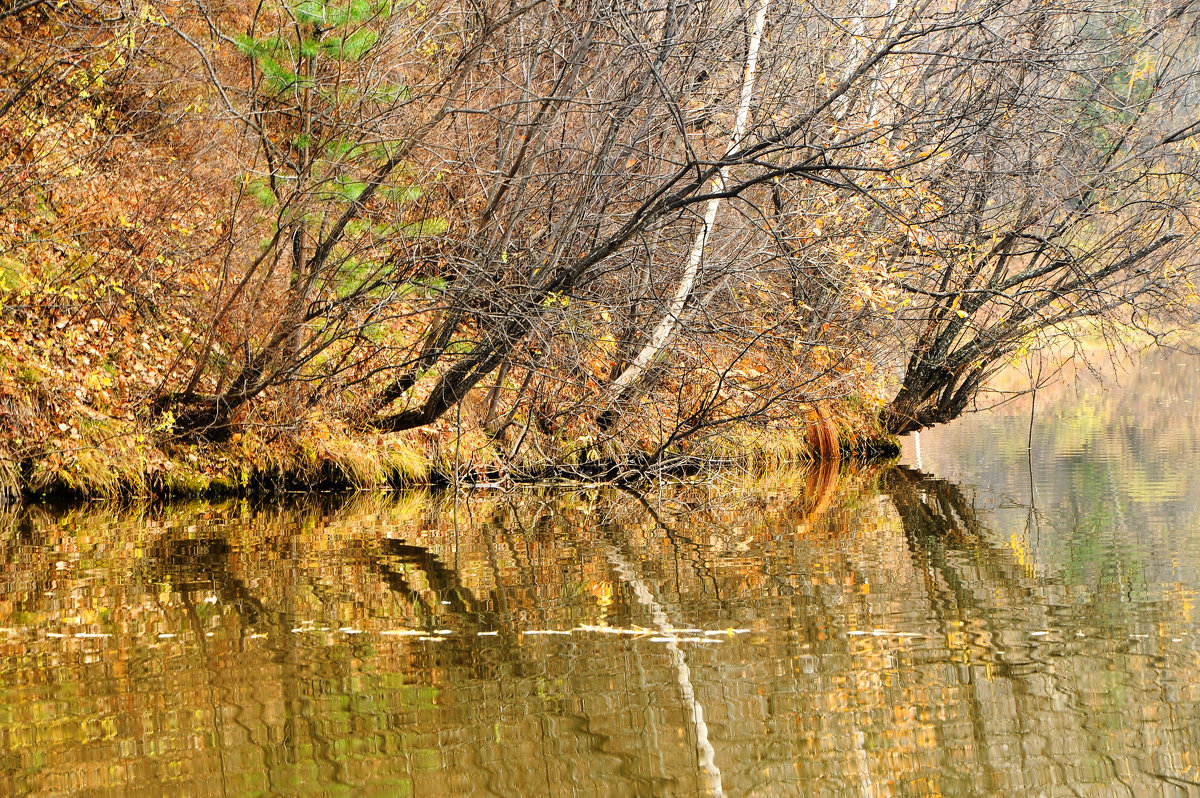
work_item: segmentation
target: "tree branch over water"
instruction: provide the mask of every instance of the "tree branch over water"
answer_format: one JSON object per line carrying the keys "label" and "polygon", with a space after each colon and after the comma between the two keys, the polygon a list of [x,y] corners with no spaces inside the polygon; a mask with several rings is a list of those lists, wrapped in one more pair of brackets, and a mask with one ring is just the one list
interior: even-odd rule
{"label": "tree branch over water", "polygon": [[[552,461],[608,457],[650,466],[701,446],[714,459],[746,442],[821,430],[822,456],[834,455],[840,431],[901,433],[949,420],[972,408],[994,374],[1017,359],[1096,335],[1113,341],[1135,329],[1159,334],[1194,317],[1199,159],[1192,115],[1198,90],[1196,10],[1189,4],[1073,0],[1050,9],[1032,0],[960,5],[827,2],[528,3],[499,7],[467,0],[402,5],[382,0],[150,5],[135,15],[117,4],[73,1],[5,10],[0,98],[0,198],[11,225],[0,232],[6,331],[24,347],[27,328],[40,330],[35,372],[51,375],[37,394],[30,379],[8,381],[24,398],[20,461],[49,457],[73,421],[38,422],[53,404],[121,420],[128,437],[228,442],[252,429],[271,439],[336,427],[360,438],[424,428],[430,440],[449,434],[451,408],[498,453]],[[77,368],[90,388],[69,384]]]}

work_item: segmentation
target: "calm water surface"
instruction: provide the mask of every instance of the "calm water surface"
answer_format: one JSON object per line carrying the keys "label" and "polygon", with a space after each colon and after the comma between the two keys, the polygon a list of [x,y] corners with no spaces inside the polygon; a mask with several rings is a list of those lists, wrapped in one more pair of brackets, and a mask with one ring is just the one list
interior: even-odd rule
{"label": "calm water surface", "polygon": [[1124,384],[1042,392],[1028,455],[1029,404],[926,433],[897,469],[809,473],[748,494],[727,484],[668,486],[640,495],[610,489],[484,494],[458,500],[421,494],[293,503],[21,509],[0,521],[0,795],[121,795],[651,796],[662,795],[1185,795],[1200,791],[1200,491],[1199,363],[1181,358],[1150,358]]}

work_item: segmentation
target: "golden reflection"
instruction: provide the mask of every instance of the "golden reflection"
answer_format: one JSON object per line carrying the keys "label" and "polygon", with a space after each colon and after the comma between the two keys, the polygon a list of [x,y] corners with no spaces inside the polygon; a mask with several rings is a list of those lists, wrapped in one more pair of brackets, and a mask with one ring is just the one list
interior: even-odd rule
{"label": "golden reflection", "polygon": [[276,503],[29,507],[0,515],[0,794],[187,794],[508,795],[986,795],[1191,789],[1200,779],[1200,655],[1193,616],[1197,585],[1164,564],[1157,581],[1082,581],[1035,571],[1037,539],[993,525],[977,500],[953,484],[902,469],[805,473],[750,494],[725,485],[675,484],[640,493],[615,489],[459,495],[367,495]]}

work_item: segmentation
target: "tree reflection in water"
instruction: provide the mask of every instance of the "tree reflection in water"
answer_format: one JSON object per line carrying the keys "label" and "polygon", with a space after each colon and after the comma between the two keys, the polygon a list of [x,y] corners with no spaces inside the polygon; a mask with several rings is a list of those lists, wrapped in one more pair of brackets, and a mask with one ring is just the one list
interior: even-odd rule
{"label": "tree reflection in water", "polygon": [[826,468],[750,492],[682,484],[644,495],[607,489],[480,495],[450,509],[442,498],[418,495],[256,507],[246,503],[9,511],[0,533],[0,653],[5,699],[0,720],[0,793],[19,794],[155,795],[159,794],[552,795],[920,795],[1160,793],[1199,787],[1200,665],[1195,643],[1195,584],[1167,579],[1131,584],[1133,568],[1039,571],[1032,536],[997,524],[996,515],[958,486],[904,468],[850,475]]}

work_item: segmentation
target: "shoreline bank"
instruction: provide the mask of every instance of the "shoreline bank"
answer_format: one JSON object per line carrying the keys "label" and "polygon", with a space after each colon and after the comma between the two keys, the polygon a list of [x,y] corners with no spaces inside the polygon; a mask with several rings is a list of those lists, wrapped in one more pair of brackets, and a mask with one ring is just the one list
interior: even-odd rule
{"label": "shoreline bank", "polygon": [[776,447],[760,444],[737,453],[672,453],[653,461],[642,452],[619,458],[582,458],[574,462],[549,462],[517,465],[501,462],[461,462],[457,470],[440,455],[400,441],[338,439],[338,445],[319,452],[302,446],[286,457],[237,443],[221,445],[173,444],[143,448],[132,460],[125,451],[99,447],[76,449],[71,459],[52,471],[44,458],[5,459],[0,486],[0,505],[58,501],[86,501],[101,498],[208,498],[443,487],[456,483],[474,487],[506,487],[550,483],[629,484],[660,476],[685,477],[736,469],[759,474],[806,464],[835,463],[883,463],[900,455],[899,442],[889,436],[839,437],[837,452],[798,448],[789,440]]}

